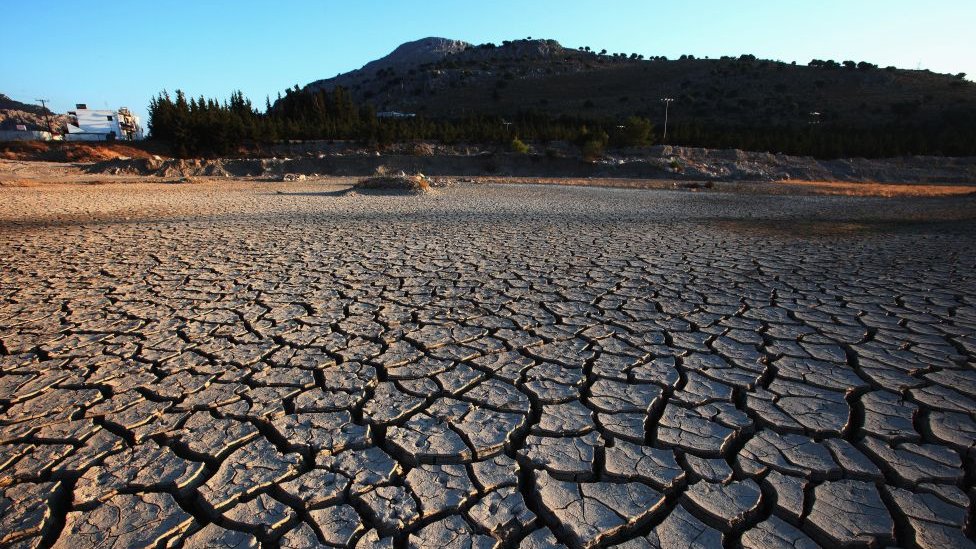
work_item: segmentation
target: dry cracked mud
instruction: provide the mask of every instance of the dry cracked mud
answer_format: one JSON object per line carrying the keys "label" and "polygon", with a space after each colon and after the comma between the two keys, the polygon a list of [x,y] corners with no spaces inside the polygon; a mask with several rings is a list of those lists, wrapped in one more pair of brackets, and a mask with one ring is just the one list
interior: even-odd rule
{"label": "dry cracked mud", "polygon": [[227,183],[191,186],[135,185],[0,189],[0,545],[14,547],[600,547],[973,547],[976,443],[976,199],[893,200],[524,186],[463,186],[420,197],[346,195],[339,184]]}

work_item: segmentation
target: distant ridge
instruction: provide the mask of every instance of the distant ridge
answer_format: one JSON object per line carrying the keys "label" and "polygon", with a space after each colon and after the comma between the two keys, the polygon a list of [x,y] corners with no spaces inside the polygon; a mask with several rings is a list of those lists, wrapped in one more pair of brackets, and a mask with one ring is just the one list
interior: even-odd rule
{"label": "distant ridge", "polygon": [[438,61],[449,55],[463,51],[472,45],[463,41],[434,37],[429,37],[402,44],[385,57],[369,62],[361,68],[330,79],[320,80],[309,84],[309,88],[332,88],[338,86],[346,86],[350,83],[356,82],[361,76],[373,74],[390,68],[409,67]]}
{"label": "distant ridge", "polygon": [[48,115],[53,114],[49,109],[43,108],[37,104],[25,103],[15,100],[4,94],[0,93],[0,110],[15,110],[38,115]]}
{"label": "distant ridge", "polygon": [[4,94],[0,93],[0,130],[15,130],[18,125],[24,125],[30,130],[47,130],[51,128],[59,130],[63,129],[67,118],[62,115],[57,115],[48,109],[36,104],[25,103],[15,100]]}
{"label": "distant ridge", "polygon": [[646,116],[659,125],[663,123],[662,97],[673,97],[674,123],[729,127],[805,127],[818,124],[858,128],[873,128],[892,125],[937,127],[947,121],[976,120],[976,85],[959,75],[945,75],[925,71],[878,67],[867,62],[813,61],[809,66],[764,60],[748,55],[701,60],[688,55],[676,60],[623,53],[598,52],[589,48],[567,49],[554,40],[527,39],[475,46],[461,40],[426,38],[399,46],[390,54],[354,71],[308,84],[306,90],[346,88],[356,101],[371,103],[377,110],[409,112],[435,117],[458,117],[474,115],[511,116],[529,111],[555,116],[620,118],[632,115]]}

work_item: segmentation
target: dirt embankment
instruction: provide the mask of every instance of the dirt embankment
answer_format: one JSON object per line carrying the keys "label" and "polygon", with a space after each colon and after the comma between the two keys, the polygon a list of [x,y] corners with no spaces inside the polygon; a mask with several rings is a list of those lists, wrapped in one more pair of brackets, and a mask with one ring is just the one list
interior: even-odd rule
{"label": "dirt embankment", "polygon": [[89,174],[173,177],[253,177],[279,179],[288,174],[312,176],[362,176],[376,173],[419,172],[433,176],[472,177],[482,176],[507,177],[654,179],[707,182],[759,181],[764,182],[792,181],[969,184],[976,183],[976,158],[920,157],[822,160],[777,154],[664,146],[614,151],[593,162],[584,161],[570,144],[549,143],[545,154],[516,154],[473,145],[450,146],[421,143],[407,143],[386,147],[382,153],[347,142],[325,142],[285,143],[252,151],[254,157],[213,159],[167,159],[157,143],[68,143],[13,142],[0,144],[0,160],[75,163]]}
{"label": "dirt embankment", "polygon": [[37,161],[87,163],[111,160],[144,159],[152,158],[154,155],[144,142],[136,144],[119,142],[112,143],[106,142],[92,143],[70,142],[13,141],[11,142],[0,142],[0,159],[20,161]]}
{"label": "dirt embankment", "polygon": [[694,181],[815,181],[966,184],[976,182],[976,158],[917,157],[873,160],[866,159],[818,160],[813,158],[729,150],[715,150],[674,147],[656,147],[631,155],[609,155],[596,162],[587,162],[571,157],[501,153],[449,155],[372,154],[368,153],[307,155],[296,158],[190,160],[164,159],[157,157],[119,158],[97,162],[87,168],[88,173],[97,174],[173,177],[253,177],[280,178],[287,174],[361,176],[381,171],[414,173],[419,172],[435,176],[503,176],[518,177],[670,179]]}

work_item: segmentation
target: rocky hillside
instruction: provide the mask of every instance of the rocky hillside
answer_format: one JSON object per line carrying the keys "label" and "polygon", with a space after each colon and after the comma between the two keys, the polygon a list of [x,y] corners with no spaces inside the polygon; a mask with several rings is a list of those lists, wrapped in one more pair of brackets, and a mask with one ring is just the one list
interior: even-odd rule
{"label": "rocky hillside", "polygon": [[17,101],[4,94],[0,93],[0,110],[13,110],[40,115],[47,115],[54,114],[48,109],[35,104],[23,103],[24,102]]}
{"label": "rocky hillside", "polygon": [[17,125],[25,125],[32,130],[48,130],[49,122],[56,129],[65,127],[66,121],[66,116],[56,114],[46,108],[17,101],[4,94],[0,93],[0,130],[14,130]]}
{"label": "rocky hillside", "polygon": [[564,47],[552,40],[523,40],[475,46],[460,41],[430,38],[402,45],[389,55],[352,72],[308,84],[307,89],[330,89],[340,85],[350,90],[356,100],[371,102],[379,111],[396,110],[443,118],[481,114],[510,116],[530,110],[555,116],[616,117],[638,114],[663,123],[662,97],[673,97],[672,121],[736,127],[803,126],[821,123],[849,127],[876,127],[888,125],[934,125],[976,117],[976,85],[959,75],[945,75],[924,71],[877,67],[869,63],[823,61],[802,65],[757,59],[749,54],[737,58],[669,60],[622,53],[614,54]]}
{"label": "rocky hillside", "polygon": [[449,55],[461,52],[471,47],[471,44],[461,41],[432,37],[402,44],[387,56],[368,63],[360,69],[338,75],[334,78],[317,81],[309,84],[309,88],[333,88],[337,86],[341,86],[352,89],[371,79],[375,74],[390,71],[396,72],[401,67],[412,67],[439,61]]}

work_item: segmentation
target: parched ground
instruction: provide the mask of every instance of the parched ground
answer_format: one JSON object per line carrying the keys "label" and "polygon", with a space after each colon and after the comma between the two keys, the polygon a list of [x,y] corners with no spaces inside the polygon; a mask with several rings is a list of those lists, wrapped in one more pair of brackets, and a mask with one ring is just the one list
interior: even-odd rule
{"label": "parched ground", "polygon": [[343,193],[347,183],[224,182],[182,186],[147,183],[0,188],[0,545],[73,547],[315,547],[527,547],[799,547],[873,546],[972,547],[976,428],[976,199],[970,197],[890,199],[517,185],[462,185],[425,196],[367,196]]}

